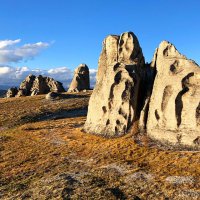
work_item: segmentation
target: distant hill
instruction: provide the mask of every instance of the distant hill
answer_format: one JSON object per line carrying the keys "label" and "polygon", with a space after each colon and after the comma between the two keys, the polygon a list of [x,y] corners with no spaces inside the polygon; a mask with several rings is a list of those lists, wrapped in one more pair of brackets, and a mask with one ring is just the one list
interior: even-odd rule
{"label": "distant hill", "polygon": [[4,97],[6,93],[6,90],[0,90],[0,98]]}
{"label": "distant hill", "polygon": [[4,85],[0,85],[0,90],[7,90],[11,87],[12,87],[14,86]]}

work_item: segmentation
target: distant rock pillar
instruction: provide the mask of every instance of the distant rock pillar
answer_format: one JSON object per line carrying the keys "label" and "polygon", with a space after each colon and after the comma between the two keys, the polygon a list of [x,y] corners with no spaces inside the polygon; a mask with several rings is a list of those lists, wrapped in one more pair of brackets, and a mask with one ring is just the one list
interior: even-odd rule
{"label": "distant rock pillar", "polygon": [[74,76],[72,81],[68,90],[68,92],[78,92],[84,90],[89,90],[90,88],[90,84],[89,69],[87,65],[85,64],[81,64],[75,69],[74,74]]}

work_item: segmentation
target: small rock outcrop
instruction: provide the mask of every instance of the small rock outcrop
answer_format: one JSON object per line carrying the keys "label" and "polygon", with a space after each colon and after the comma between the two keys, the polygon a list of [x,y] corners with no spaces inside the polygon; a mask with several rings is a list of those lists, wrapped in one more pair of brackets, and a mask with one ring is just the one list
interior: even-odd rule
{"label": "small rock outcrop", "polygon": [[15,87],[11,88],[9,88],[6,94],[7,99],[8,98],[15,97],[17,95],[18,91],[19,90]]}
{"label": "small rock outcrop", "polygon": [[10,97],[15,97],[28,96],[32,96],[42,94],[46,94],[50,92],[63,92],[65,91],[62,85],[63,84],[59,82],[54,80],[53,78],[48,77],[44,77],[40,75],[37,77],[33,75],[30,75],[25,78],[25,79],[20,85],[19,89],[15,88],[13,88],[9,89],[6,96],[9,98]]}
{"label": "small rock outcrop", "polygon": [[68,90],[68,92],[78,92],[84,90],[89,90],[90,88],[90,84],[89,69],[87,65],[85,64],[81,64],[75,69],[74,74],[74,76],[72,81]]}
{"label": "small rock outcrop", "polygon": [[48,100],[55,100],[58,96],[59,98],[59,94],[55,92],[50,92],[44,97]]}
{"label": "small rock outcrop", "polygon": [[96,85],[90,98],[87,119],[84,128],[86,132],[112,137],[120,136],[126,134],[138,117],[138,109],[140,100],[140,86],[145,76],[145,64],[143,54],[137,38],[132,32],[126,32],[120,36],[114,35],[110,35],[103,41],[103,48],[99,60]]}
{"label": "small rock outcrop", "polygon": [[180,54],[174,46],[170,43],[164,40],[160,45],[158,49],[157,48],[151,66],[156,69],[157,73],[155,79],[152,93],[149,106],[149,110],[147,124],[147,132],[149,136],[156,139],[164,142],[165,141],[175,144],[180,144],[193,146],[196,145],[200,145],[200,67],[193,61],[188,59],[184,56]]}

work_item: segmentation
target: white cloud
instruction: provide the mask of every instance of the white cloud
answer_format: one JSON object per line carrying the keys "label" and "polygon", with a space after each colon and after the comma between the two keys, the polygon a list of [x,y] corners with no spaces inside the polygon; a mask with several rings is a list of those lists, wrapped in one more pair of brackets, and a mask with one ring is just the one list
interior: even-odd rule
{"label": "white cloud", "polygon": [[56,78],[60,81],[65,83],[66,85],[67,83],[67,87],[69,85],[71,80],[73,76],[73,73],[69,68],[65,67],[56,67],[58,68],[49,69],[47,72],[48,76]]}
{"label": "white cloud", "polygon": [[90,73],[90,84],[92,88],[95,86],[96,81],[96,77],[97,69],[89,69]]}
{"label": "white cloud", "polygon": [[6,66],[2,67],[0,67],[0,76],[1,74],[4,75],[10,73],[11,69],[10,67]]}
{"label": "white cloud", "polygon": [[16,39],[18,40],[0,40],[0,49],[3,49],[9,47],[7,46],[12,46],[17,44],[17,43],[21,42],[21,39]]}
{"label": "white cloud", "polygon": [[49,68],[48,73],[54,75],[64,73],[68,73],[72,71],[68,68],[66,67],[59,67],[57,68],[50,69]]}
{"label": "white cloud", "polygon": [[25,44],[21,46],[19,46],[15,45],[21,42],[20,38],[16,40],[0,40],[0,64],[8,64],[14,62],[18,62],[23,60],[27,60],[32,58],[39,54],[42,50],[48,47],[49,47],[49,43],[41,42],[39,42],[31,44]]}
{"label": "white cloud", "polygon": [[92,74],[96,74],[97,73],[97,69],[89,69],[90,73]]}

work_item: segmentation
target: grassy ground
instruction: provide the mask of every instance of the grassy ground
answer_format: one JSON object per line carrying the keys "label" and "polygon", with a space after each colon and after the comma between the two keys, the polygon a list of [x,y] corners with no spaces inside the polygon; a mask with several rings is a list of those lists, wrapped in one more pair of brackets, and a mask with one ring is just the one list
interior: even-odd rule
{"label": "grassy ground", "polygon": [[0,199],[83,199],[164,199],[200,199],[200,153],[193,151],[176,151],[160,149],[155,145],[152,146],[147,138],[142,136],[140,140],[134,140],[135,136],[135,131],[123,137],[112,139],[107,139],[85,133],[82,130],[86,118],[87,108],[90,93],[81,93],[77,95],[65,95],[65,99],[53,101],[45,100],[45,96],[41,96],[6,99],[0,99]]}

